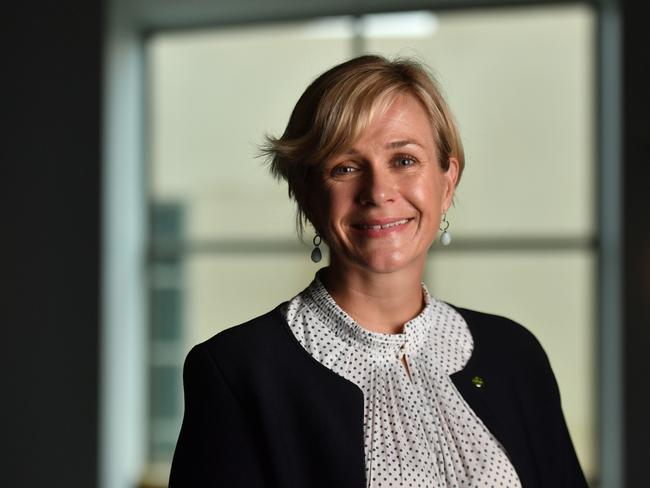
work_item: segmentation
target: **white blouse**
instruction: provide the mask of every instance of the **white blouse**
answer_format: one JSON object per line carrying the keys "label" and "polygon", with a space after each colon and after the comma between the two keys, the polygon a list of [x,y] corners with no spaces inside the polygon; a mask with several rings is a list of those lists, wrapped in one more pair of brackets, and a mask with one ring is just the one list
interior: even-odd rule
{"label": "white blouse", "polygon": [[521,487],[520,481],[503,448],[467,404],[450,379],[450,375],[462,369],[472,354],[473,340],[466,323],[457,311],[445,303],[431,297],[423,283],[423,290],[426,306],[418,316],[406,323],[402,334],[384,334],[365,330],[339,307],[316,276],[310,286],[286,304],[282,311],[291,330],[300,344],[319,362],[358,386],[364,394],[364,418],[366,481],[369,488],[407,487],[420,488],[464,487]]}

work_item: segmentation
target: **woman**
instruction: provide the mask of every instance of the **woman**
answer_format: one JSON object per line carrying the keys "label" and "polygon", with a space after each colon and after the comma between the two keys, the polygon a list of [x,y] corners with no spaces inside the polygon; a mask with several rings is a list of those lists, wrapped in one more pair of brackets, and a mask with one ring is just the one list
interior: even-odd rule
{"label": "woman", "polygon": [[283,137],[269,140],[267,150],[274,174],[288,181],[289,193],[297,201],[300,229],[308,221],[317,231],[312,259],[320,260],[320,238],[329,245],[331,261],[302,293],[267,314],[218,334],[190,351],[184,369],[185,414],[171,472],[170,487],[442,487],[461,486],[586,487],[563,417],[557,385],[542,347],[526,329],[504,318],[457,308],[431,297],[421,280],[428,250],[441,228],[448,244],[446,214],[464,167],[463,149],[451,114],[436,85],[419,64],[403,60],[391,61],[375,56],[362,56],[332,68],[313,82],[298,101]]}

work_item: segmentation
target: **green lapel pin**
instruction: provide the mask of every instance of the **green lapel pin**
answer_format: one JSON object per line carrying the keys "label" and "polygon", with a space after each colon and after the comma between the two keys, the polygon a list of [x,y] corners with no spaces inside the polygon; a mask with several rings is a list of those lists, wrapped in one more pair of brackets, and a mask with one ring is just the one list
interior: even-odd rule
{"label": "green lapel pin", "polygon": [[477,388],[481,388],[483,387],[485,383],[483,379],[479,376],[474,376],[471,381],[473,385]]}

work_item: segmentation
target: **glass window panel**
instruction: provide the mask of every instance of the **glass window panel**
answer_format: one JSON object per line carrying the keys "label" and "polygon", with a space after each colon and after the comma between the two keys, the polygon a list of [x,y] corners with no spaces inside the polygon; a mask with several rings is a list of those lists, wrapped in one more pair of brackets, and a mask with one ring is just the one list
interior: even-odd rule
{"label": "glass window panel", "polygon": [[185,331],[188,349],[191,345],[208,338],[225,328],[242,323],[266,312],[296,295],[309,284],[320,265],[312,263],[309,256],[310,250],[306,245],[303,253],[269,254],[260,249],[259,254],[235,254],[197,255],[189,257],[185,270],[187,277],[186,288],[188,299]]}
{"label": "glass window panel", "polygon": [[163,417],[176,417],[181,409],[178,400],[178,395],[174,392],[181,387],[178,368],[171,366],[158,366],[154,368],[152,376],[152,406],[156,415]]}
{"label": "glass window panel", "polygon": [[294,208],[287,198],[286,186],[273,183],[257,153],[265,134],[282,135],[296,99],[316,74],[348,57],[351,53],[351,25],[349,18],[333,18],[310,22],[192,32],[162,33],[153,37],[148,46],[150,78],[151,192],[156,201],[175,201],[183,204],[187,239],[272,236],[292,239],[294,235]]}
{"label": "glass window panel", "polygon": [[502,236],[507,235],[547,236],[552,235],[589,236],[594,232],[593,189],[594,171],[593,134],[594,124],[593,89],[595,16],[587,5],[508,9],[480,10],[434,14],[426,12],[390,15],[370,16],[364,21],[367,51],[390,55],[414,56],[426,62],[437,75],[458,120],[466,150],[467,166],[457,193],[456,207],[449,212],[456,235]]}
{"label": "glass window panel", "polygon": [[583,468],[591,478],[596,474],[595,429],[595,397],[594,360],[595,328],[593,308],[595,288],[595,259],[592,253],[585,251],[539,252],[448,252],[442,250],[430,256],[425,280],[434,295],[455,305],[506,316],[522,324],[534,333],[548,354],[560,387],[565,415]]}
{"label": "glass window panel", "polygon": [[151,396],[150,400],[151,410],[151,422],[150,455],[153,460],[170,460],[180,428],[183,409],[181,392],[182,388],[181,380],[182,372],[180,365],[171,366],[154,366],[151,370]]}
{"label": "glass window panel", "polygon": [[152,339],[156,341],[176,340],[182,327],[180,313],[182,309],[182,297],[180,291],[172,288],[152,290],[151,316],[152,324]]}

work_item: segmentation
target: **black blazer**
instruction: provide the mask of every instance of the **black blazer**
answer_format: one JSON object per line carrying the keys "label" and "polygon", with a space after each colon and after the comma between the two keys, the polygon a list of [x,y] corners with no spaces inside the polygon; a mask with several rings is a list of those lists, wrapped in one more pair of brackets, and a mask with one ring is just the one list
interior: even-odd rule
{"label": "black blazer", "polygon": [[[296,340],[278,309],[244,324],[226,330],[193,348],[187,356],[184,369],[185,414],[172,465],[169,488],[207,487],[242,488],[365,488],[365,470],[363,420],[364,398],[358,387],[313,359]],[[507,319],[464,309],[457,309],[467,322],[474,341],[473,354],[464,369],[452,375],[454,384],[470,406],[505,449],[525,488],[587,487],[572,445],[562,412],[558,388],[545,353],[533,335],[523,327]]]}

